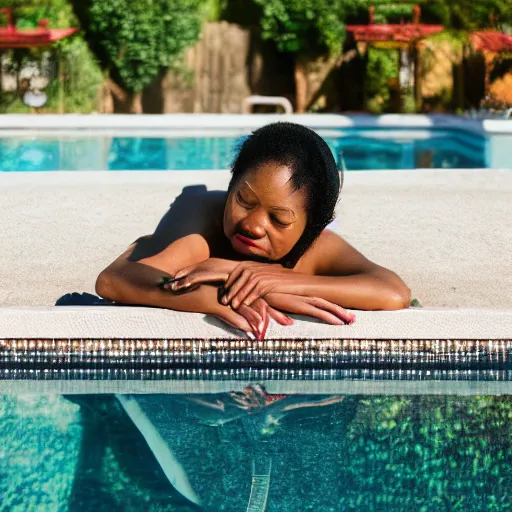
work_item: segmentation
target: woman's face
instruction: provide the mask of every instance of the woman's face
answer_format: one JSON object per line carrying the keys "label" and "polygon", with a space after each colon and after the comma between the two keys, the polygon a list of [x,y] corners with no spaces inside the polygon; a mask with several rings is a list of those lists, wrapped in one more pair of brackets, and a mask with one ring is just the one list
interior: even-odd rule
{"label": "woman's face", "polygon": [[234,250],[241,254],[274,260],[278,260],[285,256],[295,245],[303,233],[306,225],[306,197],[303,190],[293,190],[291,182],[292,171],[286,166],[270,162],[245,172],[233,187],[228,196],[226,203],[223,222],[224,232],[230,241]]}

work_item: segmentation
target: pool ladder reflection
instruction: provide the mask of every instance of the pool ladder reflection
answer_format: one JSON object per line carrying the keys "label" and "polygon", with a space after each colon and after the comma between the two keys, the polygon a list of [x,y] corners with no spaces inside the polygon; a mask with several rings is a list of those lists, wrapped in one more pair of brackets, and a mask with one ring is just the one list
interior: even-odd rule
{"label": "pool ladder reflection", "polygon": [[261,461],[259,461],[257,465],[254,460],[252,466],[252,478],[251,491],[249,501],[247,508],[247,512],[264,512],[266,509],[270,485],[271,470],[272,466],[272,461],[269,457]]}

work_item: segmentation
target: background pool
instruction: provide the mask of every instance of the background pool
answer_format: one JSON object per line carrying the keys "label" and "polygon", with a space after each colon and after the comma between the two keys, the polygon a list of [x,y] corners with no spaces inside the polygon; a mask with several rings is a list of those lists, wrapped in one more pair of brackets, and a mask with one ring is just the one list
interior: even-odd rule
{"label": "background pool", "polygon": [[[208,170],[229,168],[237,149],[243,140],[243,136],[214,136],[161,138],[111,137],[91,135],[71,138],[64,136],[37,138],[12,137],[0,138],[0,171],[13,172],[23,171],[90,170]],[[475,132],[458,129],[362,129],[318,130],[338,158],[341,150],[347,170],[411,169],[418,168],[486,168],[486,137]]]}

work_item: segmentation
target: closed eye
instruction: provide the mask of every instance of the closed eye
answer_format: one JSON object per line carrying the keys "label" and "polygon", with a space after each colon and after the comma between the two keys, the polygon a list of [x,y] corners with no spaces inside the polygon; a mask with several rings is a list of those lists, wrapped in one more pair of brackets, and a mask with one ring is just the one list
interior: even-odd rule
{"label": "closed eye", "polygon": [[253,204],[244,199],[240,192],[237,192],[236,197],[238,202],[243,206],[248,207],[252,207],[253,205]]}
{"label": "closed eye", "polygon": [[284,227],[286,227],[290,224],[288,223],[282,222],[278,217],[273,214],[270,214],[270,217],[273,222],[279,226]]}

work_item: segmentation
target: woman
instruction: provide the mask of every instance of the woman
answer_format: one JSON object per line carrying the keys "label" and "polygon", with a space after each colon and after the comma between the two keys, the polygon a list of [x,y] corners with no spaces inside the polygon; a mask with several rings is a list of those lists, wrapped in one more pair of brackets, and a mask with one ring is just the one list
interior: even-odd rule
{"label": "woman", "polygon": [[[227,192],[213,193],[203,190],[195,195],[185,191],[174,203],[170,217],[157,228],[155,234],[141,238],[98,276],[96,293],[115,302],[162,307],[177,310],[212,314],[260,339],[264,336],[269,316],[285,326],[294,323],[284,312],[311,316],[334,325],[351,323],[355,316],[344,309],[385,310],[407,308],[411,292],[396,274],[371,262],[339,236],[326,228],[333,219],[342,182],[331,151],[323,139],[310,129],[291,123],[275,123],[258,129],[244,141],[232,169],[232,177]],[[184,212],[184,205],[194,209],[192,214]]]}

